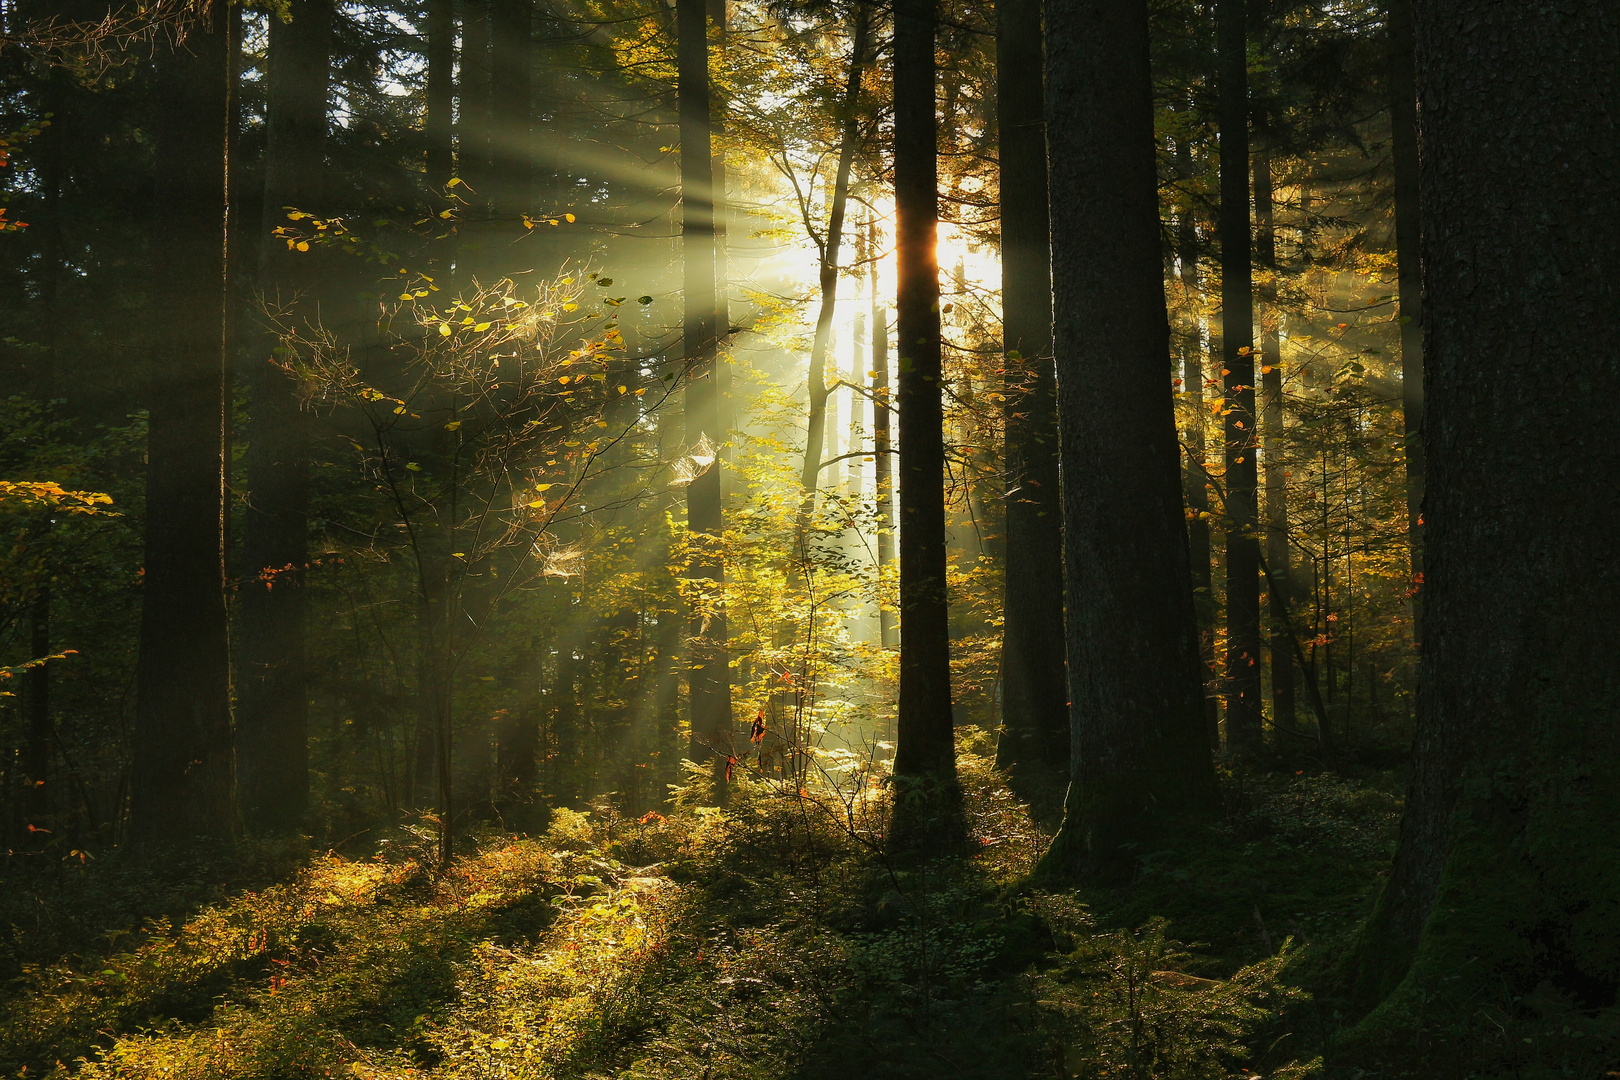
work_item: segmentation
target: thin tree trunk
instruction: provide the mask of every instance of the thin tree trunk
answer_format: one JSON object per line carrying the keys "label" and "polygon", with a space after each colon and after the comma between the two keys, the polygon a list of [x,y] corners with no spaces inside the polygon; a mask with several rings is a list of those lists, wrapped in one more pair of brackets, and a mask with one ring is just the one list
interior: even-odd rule
{"label": "thin tree trunk", "polygon": [[[46,830],[46,834],[28,834],[18,837],[29,847],[39,847],[55,827],[51,819],[54,792],[50,768],[53,725],[51,711],[49,665],[42,663],[27,673],[28,707],[27,739],[23,767],[27,786],[23,807],[27,824]],[[51,594],[49,583],[41,587],[30,608],[30,650],[32,659],[39,660],[51,654]]]}
{"label": "thin tree trunk", "polygon": [[[1182,377],[1191,419],[1184,437],[1187,459],[1183,483],[1188,513],[1188,532],[1195,614],[1197,619],[1204,694],[1204,717],[1211,748],[1219,748],[1219,697],[1208,689],[1217,669],[1214,646],[1214,631],[1217,607],[1212,578],[1212,549],[1209,522],[1209,485],[1206,469],[1205,412],[1203,355],[1207,346],[1203,327],[1196,316],[1187,328],[1182,359]],[[1202,289],[1198,227],[1191,209],[1184,209],[1178,221],[1177,235],[1179,270],[1182,285],[1189,300],[1201,296]],[[1176,150],[1177,169],[1185,180],[1193,177],[1193,161],[1190,144],[1181,139]]]}
{"label": "thin tree trunk", "polygon": [[[891,443],[891,411],[888,336],[888,309],[880,297],[878,265],[878,235],[875,222],[868,221],[872,262],[870,276],[872,299],[873,436],[874,444],[874,486],[877,515],[877,560],[880,580],[893,563],[895,546]],[[895,644],[895,611],[879,605],[879,643],[884,648],[893,648]]]}
{"label": "thin tree trunk", "polygon": [[960,830],[949,658],[949,635],[946,575],[942,357],[937,254],[936,0],[900,0],[894,14],[894,158],[897,231],[900,464],[900,580],[901,652],[895,776],[897,784],[894,837],[899,848],[949,843]]}
{"label": "thin tree trunk", "polygon": [[854,159],[860,144],[859,98],[868,49],[870,6],[865,0],[857,0],[853,17],[852,47],[842,106],[843,113],[839,154],[827,228],[822,248],[819,271],[820,304],[813,340],[808,379],[809,407],[806,449],[800,476],[804,493],[799,516],[798,532],[802,540],[814,510],[826,432],[826,416],[830,391],[826,378],[826,365],[832,339],[832,327],[836,306],[840,251]]}
{"label": "thin tree trunk", "polygon": [[[276,360],[276,335],[268,334],[248,374],[252,396],[247,467],[248,495],[245,524],[237,658],[238,702],[237,730],[239,798],[246,825],[257,828],[296,828],[306,812],[309,798],[307,677],[305,656],[306,574],[308,559],[308,424],[292,375]],[[259,276],[265,303],[271,310],[308,309],[314,255],[292,252],[270,232],[285,222],[286,206],[317,212],[324,166],[332,10],[329,0],[292,0],[286,21],[270,19],[267,133]]]}
{"label": "thin tree trunk", "polygon": [[1002,653],[1003,731],[997,747],[997,768],[1011,770],[1016,783],[1028,772],[1032,779],[1060,778],[1067,774],[1070,751],[1069,715],[1063,632],[1062,510],[1058,461],[1058,427],[1052,339],[1052,295],[1040,0],[1005,0],[997,6],[996,54],[1000,143],[1001,245],[1005,409],[1004,452],[1007,473],[1004,619]]}
{"label": "thin tree trunk", "polygon": [[161,64],[155,140],[154,248],[162,262],[153,272],[165,293],[161,319],[152,329],[155,357],[149,404],[143,602],[137,669],[137,699],[130,837],[137,847],[148,848],[230,838],[234,822],[229,660],[223,557],[225,417],[224,398],[226,159],[233,21],[221,5]]}
{"label": "thin tree trunk", "polygon": [[426,83],[426,180],[430,193],[441,193],[454,174],[453,126],[455,43],[454,0],[428,0],[427,10]]}
{"label": "thin tree trunk", "polygon": [[1224,387],[1227,648],[1225,662],[1227,737],[1229,747],[1241,753],[1258,749],[1262,735],[1259,533],[1257,452],[1249,191],[1249,153],[1245,0],[1216,0],[1219,78],[1220,176],[1219,232],[1222,275],[1222,355]]}
{"label": "thin tree trunk", "polygon": [[1401,332],[1401,365],[1405,439],[1409,548],[1414,589],[1412,596],[1415,634],[1421,634],[1421,586],[1423,578],[1423,504],[1425,464],[1422,431],[1424,396],[1423,342],[1419,249],[1420,239],[1418,136],[1413,47],[1413,0],[1388,0],[1389,74],[1394,181],[1398,303]]}
{"label": "thin tree trunk", "polygon": [[1272,691],[1273,724],[1292,730],[1297,726],[1295,693],[1294,648],[1288,614],[1291,597],[1291,557],[1289,544],[1283,397],[1279,327],[1281,314],[1277,307],[1276,250],[1270,150],[1263,148],[1254,155],[1254,200],[1256,221],[1257,260],[1265,276],[1259,287],[1261,306],[1261,428],[1264,464],[1266,559],[1270,627],[1269,656]]}
{"label": "thin tree trunk", "polygon": [[1424,355],[1427,371],[1424,631],[1413,767],[1394,865],[1350,969],[1358,993],[1382,1004],[1342,1043],[1342,1061],[1434,1075],[1501,1074],[1528,1061],[1571,1061],[1573,1072],[1597,1075],[1614,1055],[1527,1017],[1530,995],[1555,994],[1571,1018],[1613,1006],[1620,954],[1614,919],[1620,886],[1620,733],[1620,675],[1608,622],[1620,603],[1620,503],[1607,495],[1620,463],[1612,413],[1620,369],[1612,343],[1613,253],[1620,248],[1620,220],[1613,214],[1614,178],[1620,175],[1620,20],[1603,0],[1553,5],[1481,5],[1460,0],[1426,0],[1416,11],[1417,96],[1425,103],[1420,122]]}
{"label": "thin tree trunk", "polygon": [[[682,224],[684,312],[683,336],[689,383],[686,392],[686,440],[692,445],[705,436],[717,445],[721,442],[719,391],[714,373],[718,341],[716,273],[714,174],[711,133],[712,118],[707,33],[707,0],[677,0],[679,107],[681,142]],[[688,669],[691,758],[709,762],[717,790],[722,785],[732,747],[726,619],[722,597],[724,577],[717,548],[723,525],[720,478],[722,467],[719,460],[686,487],[688,527],[696,551],[688,572],[709,600],[693,613]]]}
{"label": "thin tree trunk", "polygon": [[1041,865],[1045,874],[1113,876],[1128,873],[1141,845],[1185,819],[1208,817],[1216,808],[1215,778],[1205,726],[1176,433],[1160,239],[1146,0],[1054,0],[1048,7],[1047,72],[1055,331],[1064,486],[1066,631],[1073,719],[1071,777],[1063,824]]}

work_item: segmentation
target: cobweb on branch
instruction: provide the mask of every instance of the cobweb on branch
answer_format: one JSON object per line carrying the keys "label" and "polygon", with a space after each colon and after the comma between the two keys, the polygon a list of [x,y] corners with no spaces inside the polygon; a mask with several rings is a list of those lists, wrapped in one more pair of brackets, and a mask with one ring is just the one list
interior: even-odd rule
{"label": "cobweb on branch", "polygon": [[717,456],[717,449],[707,435],[703,434],[687,453],[671,463],[672,477],[669,487],[685,487],[709,470],[713,465]]}

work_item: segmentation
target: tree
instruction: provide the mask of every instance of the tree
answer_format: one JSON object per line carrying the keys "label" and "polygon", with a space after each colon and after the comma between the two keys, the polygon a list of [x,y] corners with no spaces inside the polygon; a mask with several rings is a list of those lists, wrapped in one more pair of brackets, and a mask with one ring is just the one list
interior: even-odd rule
{"label": "tree", "polygon": [[[1416,11],[1426,383],[1425,608],[1413,772],[1394,865],[1351,968],[1355,989],[1379,1006],[1351,1035],[1347,1055],[1374,1053],[1456,1069],[1460,1052],[1474,1073],[1504,1075],[1518,1055],[1560,1053],[1555,1025],[1535,1040],[1498,1039],[1497,1019],[1527,1015],[1532,993],[1570,1011],[1612,1006],[1620,979],[1620,940],[1614,930],[1620,887],[1620,723],[1620,676],[1602,614],[1620,604],[1620,564],[1613,553],[1620,506],[1604,494],[1620,462],[1611,413],[1620,370],[1609,341],[1612,288],[1606,267],[1620,242],[1620,224],[1608,210],[1620,164],[1616,69],[1620,27],[1610,7],[1594,0],[1552,7],[1429,0]],[[1612,1046],[1592,1048],[1592,1074],[1612,1060]],[[1508,1057],[1488,1068],[1475,1057],[1494,1049]]]}
{"label": "tree", "polygon": [[1063,471],[1066,633],[1073,723],[1071,780],[1063,824],[1043,862],[1044,873],[1113,876],[1130,867],[1133,847],[1183,818],[1206,816],[1216,804],[1214,776],[1203,718],[1202,686],[1183,511],[1160,244],[1147,4],[1095,0],[1058,0],[1048,6],[1046,117],[1050,156],[1054,329]]}
{"label": "tree", "polygon": [[[297,826],[308,804],[306,624],[308,544],[308,425],[292,371],[275,352],[280,340],[272,333],[248,370],[252,398],[247,466],[248,495],[245,523],[237,663],[237,756],[240,804],[247,825],[268,827]],[[266,304],[280,310],[311,284],[310,258],[272,233],[285,222],[288,206],[308,211],[318,203],[324,167],[332,10],[328,0],[293,0],[285,16],[270,19],[263,225],[260,237],[260,286]]]}
{"label": "tree", "polygon": [[706,0],[677,0],[677,25],[684,317],[683,340],[688,382],[686,393],[686,439],[694,448],[707,441],[710,465],[686,487],[688,530],[694,535],[695,559],[688,572],[702,594],[694,609],[688,669],[692,761],[710,761],[716,781],[723,777],[731,751],[731,716],[723,569],[717,559],[718,540],[724,526],[721,498],[721,464],[714,448],[725,437],[720,428],[720,401],[715,373],[719,332],[715,242],[716,199],[712,153],[712,116]]}
{"label": "tree", "polygon": [[1004,731],[996,749],[999,769],[1064,776],[1069,758],[1068,693],[1064,674],[1062,580],[1062,529],[1054,371],[1051,346],[1051,287],[1041,15],[1039,0],[1006,0],[997,7],[996,59],[1000,181],[1003,350],[1006,387],[1004,450],[1007,473],[1005,599],[1002,663]]}
{"label": "tree", "polygon": [[1421,600],[1423,530],[1424,450],[1421,434],[1423,411],[1423,338],[1419,255],[1420,237],[1418,137],[1413,45],[1413,0],[1389,0],[1387,10],[1390,107],[1394,187],[1398,306],[1401,329],[1400,337],[1402,398],[1405,426],[1405,445],[1409,543],[1414,584],[1420,589],[1413,594],[1414,607],[1420,610]]}
{"label": "tree", "polygon": [[1290,552],[1289,548],[1287,491],[1284,456],[1284,408],[1280,342],[1280,311],[1277,304],[1276,228],[1274,223],[1272,161],[1269,149],[1264,147],[1253,156],[1254,196],[1257,256],[1264,275],[1259,289],[1263,304],[1261,315],[1261,447],[1264,463],[1265,517],[1265,576],[1267,580],[1270,629],[1268,648],[1274,725],[1290,730],[1296,727],[1294,660],[1295,639],[1289,627]]}
{"label": "tree", "polygon": [[1227,637],[1225,664],[1227,739],[1230,747],[1244,752],[1258,747],[1262,729],[1259,590],[1260,568],[1256,410],[1249,193],[1249,110],[1247,80],[1247,33],[1244,0],[1216,0],[1220,154],[1219,240],[1221,259],[1221,321],[1224,405]]}
{"label": "tree", "polygon": [[223,562],[225,240],[226,142],[234,21],[221,5],[159,64],[153,228],[156,280],[164,286],[165,300],[151,328],[153,360],[150,390],[143,606],[137,672],[136,731],[130,825],[132,841],[144,847],[229,838],[234,821],[229,662]]}
{"label": "tree", "polygon": [[936,246],[938,214],[935,38],[939,13],[934,0],[901,0],[894,14],[894,183],[897,220],[897,339],[898,364],[901,659],[894,776],[897,784],[895,834],[901,847],[952,836],[958,803],[949,658],[950,651],[946,571],[940,291]]}

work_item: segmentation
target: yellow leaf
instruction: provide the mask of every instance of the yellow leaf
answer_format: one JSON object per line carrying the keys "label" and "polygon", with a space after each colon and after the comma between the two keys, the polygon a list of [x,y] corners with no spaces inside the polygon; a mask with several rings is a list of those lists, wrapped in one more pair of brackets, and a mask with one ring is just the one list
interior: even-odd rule
{"label": "yellow leaf", "polygon": [[415,472],[421,471],[421,466],[415,462],[411,462],[406,464],[407,470]]}
{"label": "yellow leaf", "polygon": [[538,498],[530,501],[527,505],[531,508],[542,508],[545,504],[545,500]]}
{"label": "yellow leaf", "polygon": [[475,324],[474,329],[475,332],[483,332],[488,330],[493,325],[489,322],[482,322]]}
{"label": "yellow leaf", "polygon": [[570,223],[574,223],[576,220],[575,216],[571,212],[564,215],[565,220]]}
{"label": "yellow leaf", "polygon": [[548,484],[541,484],[536,486],[536,492],[542,492],[548,490],[555,485],[547,483]]}
{"label": "yellow leaf", "polygon": [[445,424],[445,429],[451,431],[458,430],[462,423],[461,421],[453,421]]}
{"label": "yellow leaf", "polygon": [[439,332],[441,336],[451,336],[452,330],[448,323],[440,325]]}
{"label": "yellow leaf", "polygon": [[452,188],[462,183],[462,180],[458,177],[453,177],[448,182],[446,186],[448,188]]}
{"label": "yellow leaf", "polygon": [[453,210],[451,209],[446,209],[438,215],[441,219],[448,219],[452,216]]}
{"label": "yellow leaf", "polygon": [[305,252],[309,251],[310,247],[309,243],[306,241],[301,241],[296,244],[296,249],[301,252]]}
{"label": "yellow leaf", "polygon": [[577,310],[578,305],[574,303],[565,303],[562,307],[565,312],[571,312]]}
{"label": "yellow leaf", "polygon": [[625,394],[627,391],[627,387],[624,385],[619,385],[617,388],[617,392],[621,395]]}

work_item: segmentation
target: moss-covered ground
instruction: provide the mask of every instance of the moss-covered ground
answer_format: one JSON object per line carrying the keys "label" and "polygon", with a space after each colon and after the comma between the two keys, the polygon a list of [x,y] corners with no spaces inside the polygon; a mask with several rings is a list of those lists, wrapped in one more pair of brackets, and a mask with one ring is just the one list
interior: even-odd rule
{"label": "moss-covered ground", "polygon": [[[365,1077],[662,1078],[981,1077],[1292,1077],[1321,1072],[1318,1060],[1345,1018],[1309,992],[1360,924],[1387,861],[1399,808],[1392,781],[1265,773],[1226,778],[1226,820],[1165,850],[1140,852],[1138,879],[1115,890],[1033,892],[1024,882],[1048,837],[980,756],[961,758],[970,851],[897,862],[884,853],[884,789],[791,791],[761,780],[738,784],[723,811],[691,799],[640,820],[558,811],[544,836],[485,835],[442,872],[408,835],[369,857],[307,856],[296,870],[263,855],[227,888],[204,889],[205,870],[176,882],[76,861],[50,883],[8,881],[9,975],[0,1003],[0,1075],[199,1078]],[[54,937],[35,909],[52,902],[77,907]]]}

